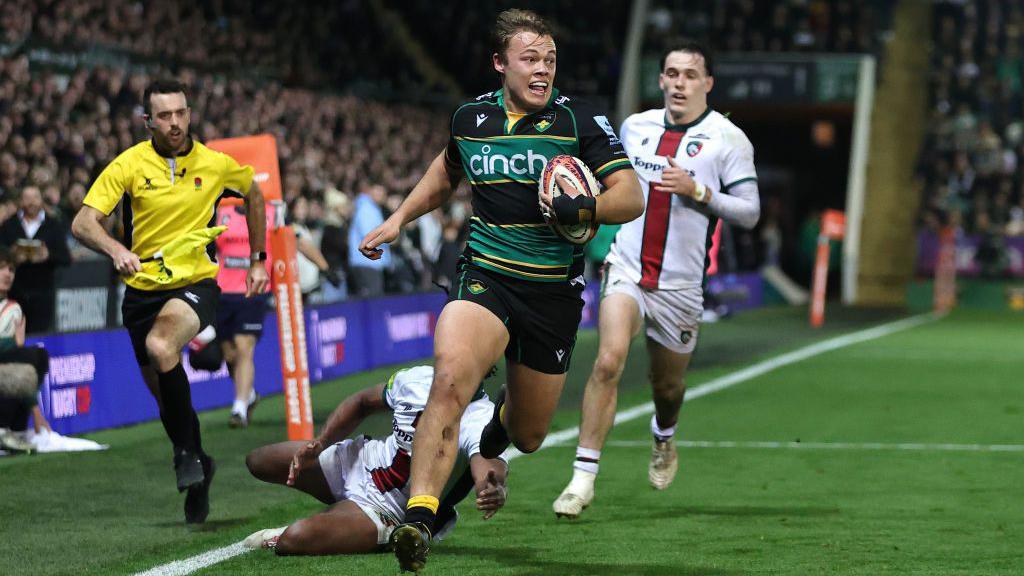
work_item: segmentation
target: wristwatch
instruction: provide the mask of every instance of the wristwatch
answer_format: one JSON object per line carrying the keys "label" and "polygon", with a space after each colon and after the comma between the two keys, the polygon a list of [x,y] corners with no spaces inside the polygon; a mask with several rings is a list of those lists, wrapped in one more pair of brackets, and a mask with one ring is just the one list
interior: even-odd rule
{"label": "wristwatch", "polygon": [[265,262],[267,259],[267,253],[264,251],[256,251],[251,254],[250,259],[251,263],[261,262]]}

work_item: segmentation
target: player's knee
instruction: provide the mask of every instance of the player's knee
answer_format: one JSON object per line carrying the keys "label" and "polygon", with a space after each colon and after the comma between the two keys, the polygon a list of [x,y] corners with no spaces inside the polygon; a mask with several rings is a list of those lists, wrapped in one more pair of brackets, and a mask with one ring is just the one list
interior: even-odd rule
{"label": "player's knee", "polygon": [[512,439],[513,444],[516,448],[516,449],[525,454],[533,453],[540,448],[546,435],[544,432],[539,433],[533,432],[527,432],[527,433],[515,436]]}
{"label": "player's knee", "polygon": [[671,400],[681,396],[685,393],[685,381],[681,378],[676,378],[652,376],[651,380],[653,393],[655,397],[663,399]]}
{"label": "player's knee", "polygon": [[464,407],[465,403],[461,399],[459,392],[459,386],[461,378],[464,376],[458,368],[450,365],[441,365],[439,362],[439,366],[435,370],[434,378],[430,393],[431,401],[436,402],[452,407]]}
{"label": "player's knee", "polygon": [[611,351],[605,350],[600,352],[595,362],[594,369],[594,375],[596,380],[602,383],[613,383],[617,381],[622,372],[626,358],[625,354],[618,351]]}
{"label": "player's knee", "polygon": [[257,448],[248,453],[245,460],[246,465],[252,476],[260,480],[268,482],[273,482],[277,480],[274,473],[275,471],[271,465],[264,448]]}
{"label": "player's knee", "polygon": [[262,470],[262,463],[258,453],[260,449],[255,449],[248,453],[245,459],[246,466],[252,476],[262,479],[260,473]]}
{"label": "player's knee", "polygon": [[146,350],[150,359],[158,370],[162,372],[168,370],[178,363],[180,351],[174,346],[170,339],[157,335],[151,334],[146,337]]}

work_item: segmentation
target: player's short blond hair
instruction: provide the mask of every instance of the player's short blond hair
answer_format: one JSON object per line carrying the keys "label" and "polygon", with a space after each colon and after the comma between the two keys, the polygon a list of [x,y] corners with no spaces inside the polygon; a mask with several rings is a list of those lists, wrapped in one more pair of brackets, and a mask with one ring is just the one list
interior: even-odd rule
{"label": "player's short blond hair", "polygon": [[552,36],[552,30],[545,20],[533,11],[521,9],[509,9],[499,13],[491,32],[491,40],[494,51],[499,57],[502,62],[507,62],[506,54],[510,41],[516,34],[526,31],[535,33],[539,36]]}

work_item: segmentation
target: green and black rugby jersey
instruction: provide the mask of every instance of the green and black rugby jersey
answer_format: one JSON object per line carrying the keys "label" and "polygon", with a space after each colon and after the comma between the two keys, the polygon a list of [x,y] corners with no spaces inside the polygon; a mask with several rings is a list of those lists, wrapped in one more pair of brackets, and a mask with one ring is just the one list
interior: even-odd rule
{"label": "green and black rugby jersey", "polygon": [[446,152],[447,169],[453,174],[462,169],[471,184],[473,213],[467,251],[474,265],[502,274],[531,281],[562,282],[570,279],[575,254],[579,262],[581,250],[555,234],[544,221],[539,208],[538,181],[548,160],[558,154],[568,154],[582,159],[599,181],[617,170],[631,168],[630,162],[607,116],[587,105],[553,91],[549,102],[541,111],[518,118],[507,113],[503,93],[499,90],[479,97],[460,106],[452,115],[450,140]]}

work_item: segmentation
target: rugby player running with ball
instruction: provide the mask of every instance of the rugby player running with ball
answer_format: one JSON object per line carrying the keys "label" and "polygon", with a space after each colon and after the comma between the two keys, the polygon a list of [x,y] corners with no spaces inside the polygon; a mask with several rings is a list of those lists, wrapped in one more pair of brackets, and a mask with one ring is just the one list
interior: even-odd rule
{"label": "rugby player running with ball", "polygon": [[481,439],[481,455],[488,459],[501,453],[510,441],[522,452],[535,452],[545,437],[564,384],[583,307],[582,250],[555,234],[544,221],[538,202],[537,184],[547,160],[564,153],[580,158],[602,184],[605,192],[594,199],[574,189],[551,200],[549,207],[561,225],[589,222],[614,224],[632,221],[643,212],[643,199],[638,180],[606,114],[560,93],[553,87],[556,70],[556,45],[547,23],[533,12],[515,9],[500,13],[493,30],[493,67],[502,77],[502,88],[461,105],[452,115],[449,142],[395,213],[363,239],[359,249],[372,260],[381,256],[380,246],[396,240],[403,226],[447,202],[463,176],[471,184],[473,211],[470,234],[448,302],[437,321],[434,339],[435,374],[429,398],[416,429],[411,467],[410,494],[403,523],[390,536],[402,570],[417,571],[424,567],[439,497],[452,468],[457,446],[460,416],[489,368],[505,354],[508,384]]}

